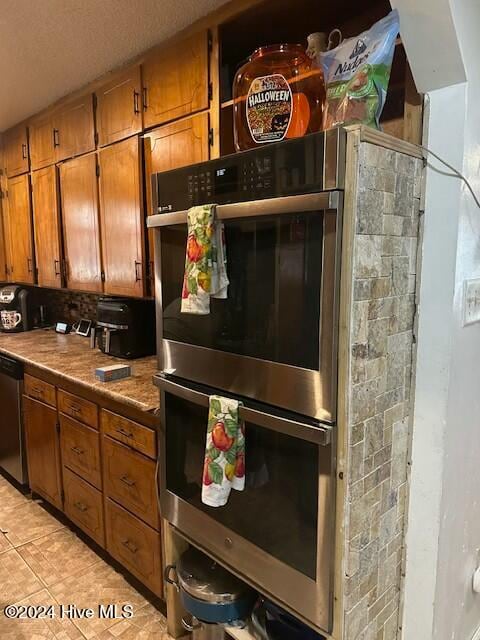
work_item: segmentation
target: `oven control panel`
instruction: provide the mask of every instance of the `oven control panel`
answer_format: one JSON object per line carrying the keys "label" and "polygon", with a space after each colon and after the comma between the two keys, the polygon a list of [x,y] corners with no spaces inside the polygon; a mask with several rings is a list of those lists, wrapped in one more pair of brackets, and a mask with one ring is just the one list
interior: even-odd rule
{"label": "oven control panel", "polygon": [[[261,146],[257,148],[206,162],[152,175],[152,184],[156,209],[152,213],[163,213],[184,210],[192,206],[211,203],[223,204],[320,191],[326,188],[343,188],[343,169],[339,157],[343,149],[344,131],[339,129],[328,132],[328,137],[322,132],[299,138]],[[326,184],[326,175],[332,184]]]}

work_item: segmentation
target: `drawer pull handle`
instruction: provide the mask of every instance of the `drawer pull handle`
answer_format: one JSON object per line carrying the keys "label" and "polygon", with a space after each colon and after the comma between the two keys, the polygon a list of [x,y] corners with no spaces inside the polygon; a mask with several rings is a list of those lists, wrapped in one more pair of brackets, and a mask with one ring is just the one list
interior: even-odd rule
{"label": "drawer pull handle", "polygon": [[72,404],[71,403],[70,408],[74,413],[81,413],[81,407],[80,407],[77,405]]}
{"label": "drawer pull handle", "polygon": [[72,447],[71,446],[71,451],[78,455],[83,455],[85,453],[84,450],[83,450],[76,446]]}
{"label": "drawer pull handle", "polygon": [[122,545],[126,547],[130,552],[134,554],[138,551],[138,547],[131,542],[131,541],[127,539],[121,541]]}
{"label": "drawer pull handle", "polygon": [[116,429],[116,432],[128,438],[133,438],[133,433],[126,430],[120,427]]}
{"label": "drawer pull handle", "polygon": [[32,387],[32,392],[37,394],[39,395],[43,395],[44,391],[42,388],[36,387]]}
{"label": "drawer pull handle", "polygon": [[125,475],[121,477],[120,480],[129,487],[131,487],[135,486],[136,482],[128,478],[129,477]]}
{"label": "drawer pull handle", "polygon": [[82,512],[86,512],[88,510],[88,506],[81,502],[74,502],[74,506],[80,511]]}

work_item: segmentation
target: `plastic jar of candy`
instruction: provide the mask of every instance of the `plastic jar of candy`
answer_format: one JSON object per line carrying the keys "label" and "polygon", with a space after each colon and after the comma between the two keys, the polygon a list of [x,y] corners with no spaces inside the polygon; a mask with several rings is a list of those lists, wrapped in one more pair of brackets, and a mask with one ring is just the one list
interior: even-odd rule
{"label": "plastic jar of candy", "polygon": [[325,99],[325,85],[322,71],[306,54],[305,47],[299,44],[277,44],[258,48],[250,57],[247,63],[240,68],[235,77],[233,90],[234,102],[234,138],[237,151],[248,149],[261,144],[297,137],[320,130]]}

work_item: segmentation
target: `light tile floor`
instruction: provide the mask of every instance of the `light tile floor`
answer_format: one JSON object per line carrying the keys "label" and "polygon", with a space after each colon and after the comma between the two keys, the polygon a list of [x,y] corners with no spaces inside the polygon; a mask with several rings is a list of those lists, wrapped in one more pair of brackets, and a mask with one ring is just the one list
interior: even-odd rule
{"label": "light tile floor", "polygon": [[[0,475],[0,640],[172,640],[166,631],[166,618],[144,598],[124,577],[108,564],[80,539],[77,535],[39,505],[23,495]],[[72,604],[79,608],[91,606],[97,613],[99,604],[117,604],[119,611],[122,605],[129,604],[133,607],[134,617],[125,620],[100,618],[97,614],[91,619],[60,619],[60,605]],[[54,606],[55,617],[32,620],[8,619],[3,609],[10,604]]]}

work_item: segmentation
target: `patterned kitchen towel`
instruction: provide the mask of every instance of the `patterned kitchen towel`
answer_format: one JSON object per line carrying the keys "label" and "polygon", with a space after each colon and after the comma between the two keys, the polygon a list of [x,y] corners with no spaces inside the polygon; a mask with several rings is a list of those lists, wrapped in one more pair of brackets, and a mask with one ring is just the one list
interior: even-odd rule
{"label": "patterned kitchen towel", "polygon": [[226,256],[223,223],[215,220],[215,205],[193,206],[188,212],[188,232],[185,267],[182,295],[181,312],[199,315],[208,315],[210,311],[210,297],[225,299],[229,282],[226,271]]}
{"label": "patterned kitchen towel", "polygon": [[227,503],[232,488],[241,491],[245,489],[245,444],[244,425],[239,416],[239,409],[242,404],[235,400],[218,396],[211,396],[209,400],[209,410],[208,425],[203,475],[202,502],[207,505],[213,507],[223,506]]}

